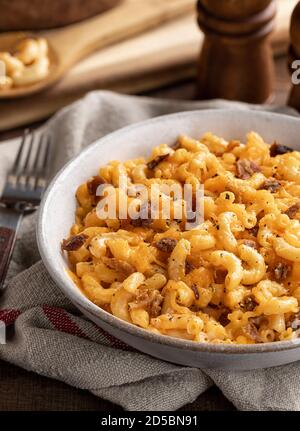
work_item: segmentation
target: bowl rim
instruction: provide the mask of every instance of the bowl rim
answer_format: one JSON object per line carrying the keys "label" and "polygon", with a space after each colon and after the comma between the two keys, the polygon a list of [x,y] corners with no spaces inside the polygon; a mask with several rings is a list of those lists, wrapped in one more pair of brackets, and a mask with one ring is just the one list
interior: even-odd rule
{"label": "bowl rim", "polygon": [[[99,147],[110,144],[108,143],[119,136],[147,126],[154,126],[167,120],[174,120],[179,117],[182,119],[190,117],[215,113],[221,115],[243,115],[248,116],[250,110],[219,108],[217,109],[202,109],[173,113],[152,118],[123,127],[96,140],[81,151],[63,166],[53,178],[47,188],[38,211],[38,219],[36,233],[38,248],[43,262],[49,274],[63,292],[71,301],[74,304],[88,313],[112,326],[119,331],[123,331],[132,336],[138,337],[152,343],[163,345],[173,348],[185,349],[189,351],[219,354],[252,354],[269,353],[280,351],[293,350],[300,347],[300,339],[272,342],[257,344],[235,344],[199,342],[171,337],[166,335],[157,334],[120,319],[94,304],[81,292],[79,288],[74,289],[74,283],[68,275],[66,275],[67,269],[58,269],[55,265],[48,253],[47,240],[44,229],[47,219],[47,215],[48,205],[55,190],[56,183],[61,181],[64,176],[68,176],[69,171],[83,156]],[[265,111],[251,110],[251,114],[260,117],[281,119],[288,122],[300,124],[299,118],[290,115]]]}

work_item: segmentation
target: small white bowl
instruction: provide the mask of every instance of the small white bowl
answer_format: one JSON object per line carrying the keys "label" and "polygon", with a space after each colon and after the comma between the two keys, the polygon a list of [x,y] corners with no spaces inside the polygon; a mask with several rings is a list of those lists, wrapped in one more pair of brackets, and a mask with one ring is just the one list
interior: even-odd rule
{"label": "small white bowl", "polygon": [[43,261],[51,276],[65,294],[79,310],[104,330],[133,347],[152,356],[175,363],[194,367],[232,369],[238,370],[271,367],[300,360],[300,340],[251,345],[233,345],[198,343],[155,334],[130,324],[115,317],[100,308],[87,299],[70,279],[66,271],[68,264],[60,249],[61,240],[66,237],[73,222],[76,205],[75,194],[77,187],[91,176],[96,174],[100,165],[104,165],[112,159],[124,160],[149,155],[151,148],[161,143],[173,144],[179,134],[186,134],[192,137],[200,137],[203,133],[210,131],[227,139],[239,139],[244,141],[246,133],[253,130],[259,133],[268,143],[276,142],[299,149],[300,123],[299,119],[283,115],[264,112],[220,109],[221,110],[205,110],[179,113],[153,119],[121,129],[95,142],[73,159],[58,173],[49,186],[41,204],[37,232],[38,244]]}

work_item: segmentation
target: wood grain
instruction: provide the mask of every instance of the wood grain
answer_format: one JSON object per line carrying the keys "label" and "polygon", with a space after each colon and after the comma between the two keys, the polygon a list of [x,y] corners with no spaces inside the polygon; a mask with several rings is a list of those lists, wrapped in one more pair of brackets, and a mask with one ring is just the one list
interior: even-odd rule
{"label": "wood grain", "polygon": [[[111,45],[156,27],[166,22],[184,15],[194,9],[194,0],[169,0],[165,3],[158,0],[124,0],[120,5],[105,13],[81,23],[69,26],[60,30],[54,30],[41,33],[41,35],[47,39],[49,47],[50,67],[49,72],[46,78],[32,85],[2,89],[0,93],[0,99],[23,97],[28,97],[36,93],[43,91],[61,79],[72,66],[95,51]],[[13,47],[18,39],[35,36],[35,34],[21,32],[0,34],[0,50],[7,50],[7,44]]]}
{"label": "wood grain", "polygon": [[27,30],[31,30],[44,29],[62,26],[77,22],[103,12],[115,6],[122,0],[33,0],[0,0],[0,6],[1,10],[0,19],[0,31]]}
{"label": "wood grain", "polygon": [[[198,0],[197,9],[197,18],[199,26],[205,35],[203,46],[199,57],[197,79],[197,99],[220,99],[235,100],[250,103],[263,103],[267,101],[272,93],[274,80],[274,71],[273,58],[270,46],[269,34],[274,30],[275,24],[276,9],[275,0],[268,0],[264,2],[265,8],[258,11],[256,3],[251,0],[244,0],[240,3],[245,7],[241,8],[242,15],[238,17],[234,7],[235,1],[219,0],[213,10],[211,5],[207,11],[207,0]],[[225,10],[226,14],[224,19]]]}

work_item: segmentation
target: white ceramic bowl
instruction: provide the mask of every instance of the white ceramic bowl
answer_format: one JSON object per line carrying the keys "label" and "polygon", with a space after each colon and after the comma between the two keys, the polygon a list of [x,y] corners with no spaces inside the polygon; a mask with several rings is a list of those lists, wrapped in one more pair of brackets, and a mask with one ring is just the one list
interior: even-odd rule
{"label": "white ceramic bowl", "polygon": [[207,131],[211,131],[227,139],[236,139],[245,140],[245,134],[253,129],[261,134],[267,142],[271,143],[275,140],[284,145],[295,147],[299,146],[300,126],[300,119],[278,114],[236,110],[203,110],[176,114],[157,118],[130,126],[106,136],[88,147],[62,169],[51,183],[44,197],[40,210],[37,234],[40,253],[49,273],[65,294],[83,314],[109,333],[137,349],[148,354],[174,363],[201,368],[248,369],[269,367],[300,360],[300,340],[251,345],[226,345],[199,343],[162,336],[148,332],[115,317],[98,307],[87,299],[70,279],[66,271],[68,264],[60,249],[61,240],[66,237],[73,222],[76,204],[74,195],[78,185],[86,181],[89,176],[95,175],[99,167],[113,159],[125,160],[149,154],[152,147],[162,143],[173,144],[178,135],[183,133],[197,138]]}

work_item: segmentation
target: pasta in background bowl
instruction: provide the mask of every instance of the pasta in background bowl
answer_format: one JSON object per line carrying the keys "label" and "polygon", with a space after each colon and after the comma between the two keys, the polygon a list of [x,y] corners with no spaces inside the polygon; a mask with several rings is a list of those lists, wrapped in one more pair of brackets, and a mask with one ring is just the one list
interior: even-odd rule
{"label": "pasta in background bowl", "polygon": [[[299,321],[300,282],[299,278],[300,238],[298,214],[300,198],[300,154],[295,149],[300,130],[300,120],[282,115],[249,111],[218,110],[181,113],[162,117],[128,127],[103,138],[85,150],[62,170],[51,183],[41,206],[38,230],[38,241],[42,257],[50,273],[65,293],[81,311],[102,328],[136,348],[157,357],[173,362],[192,366],[247,369],[278,365],[300,359]],[[100,198],[96,196],[96,187],[105,183],[121,194],[120,175],[124,177],[129,188],[136,185],[189,184],[194,188],[200,183],[204,185],[203,210],[204,219],[191,229],[186,228],[187,219],[178,220],[172,211],[169,218],[119,218],[100,220],[95,212]]]}

